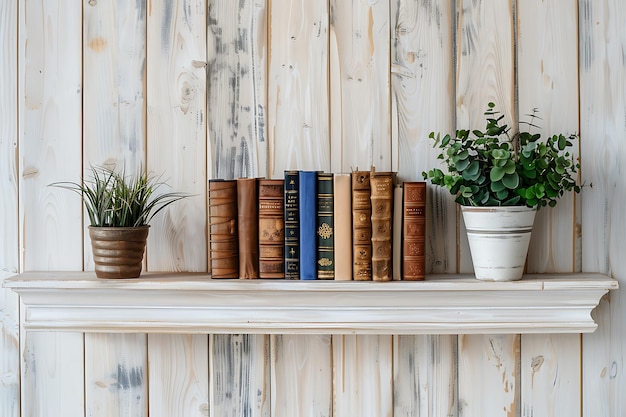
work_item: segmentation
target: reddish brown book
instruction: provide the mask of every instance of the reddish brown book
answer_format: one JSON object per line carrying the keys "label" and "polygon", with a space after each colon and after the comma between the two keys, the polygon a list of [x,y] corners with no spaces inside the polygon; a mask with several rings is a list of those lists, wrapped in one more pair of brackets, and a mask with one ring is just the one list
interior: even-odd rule
{"label": "reddish brown book", "polygon": [[259,224],[258,228],[259,236],[259,278],[285,278],[284,261],[284,179],[259,179],[259,186],[258,208]]}
{"label": "reddish brown book", "polygon": [[371,239],[372,249],[372,279],[375,281],[388,281],[392,280],[392,239],[393,201],[395,178],[395,173],[389,172],[376,172],[373,168],[370,174],[371,200],[371,215],[372,235]]}
{"label": "reddish brown book", "polygon": [[232,180],[209,180],[209,206],[210,224],[209,228],[210,238],[210,256],[211,274],[212,278],[239,278],[239,273],[237,219],[237,192],[236,181]]}
{"label": "reddish brown book", "polygon": [[258,198],[257,179],[253,178],[237,178],[238,234],[239,262],[239,277],[242,279],[252,279],[259,278],[259,251],[258,228]]}
{"label": "reddish brown book", "polygon": [[372,267],[371,236],[372,232],[371,223],[371,206],[370,171],[355,171],[351,173],[352,193],[352,216],[353,238],[353,280],[372,280]]}
{"label": "reddish brown book", "polygon": [[425,280],[425,236],[426,186],[426,182],[404,182],[403,215],[403,267],[402,280]]}

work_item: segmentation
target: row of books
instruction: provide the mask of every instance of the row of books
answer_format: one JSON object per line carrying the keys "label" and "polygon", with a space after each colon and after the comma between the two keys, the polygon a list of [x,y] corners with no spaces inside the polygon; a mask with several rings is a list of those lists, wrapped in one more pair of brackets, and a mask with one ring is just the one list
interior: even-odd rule
{"label": "row of books", "polygon": [[297,170],[285,171],[283,179],[246,178],[234,180],[209,180],[210,250],[210,270],[213,278],[277,278],[307,280],[321,279],[389,281],[394,279],[413,280],[424,280],[424,259],[426,186],[425,182],[405,182],[397,185],[395,172],[378,172],[373,168],[369,171],[357,171],[347,174]]}

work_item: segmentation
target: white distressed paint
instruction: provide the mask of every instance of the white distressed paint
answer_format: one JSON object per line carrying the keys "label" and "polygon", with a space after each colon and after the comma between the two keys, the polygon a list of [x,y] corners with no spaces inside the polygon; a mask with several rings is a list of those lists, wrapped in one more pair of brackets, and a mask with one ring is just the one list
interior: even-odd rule
{"label": "white distressed paint", "polygon": [[140,280],[97,280],[92,273],[26,273],[5,281],[5,285],[19,292],[27,312],[23,322],[28,329],[71,329],[89,331],[137,331],[185,333],[254,333],[419,334],[501,333],[581,332],[592,331],[597,327],[590,315],[592,309],[606,292],[617,287],[616,281],[600,274],[548,275],[529,276],[517,282],[480,281],[468,276],[436,276],[423,282],[393,281],[378,286],[365,282],[337,281],[329,285],[324,281],[212,280],[206,275],[155,274],[145,273]]}

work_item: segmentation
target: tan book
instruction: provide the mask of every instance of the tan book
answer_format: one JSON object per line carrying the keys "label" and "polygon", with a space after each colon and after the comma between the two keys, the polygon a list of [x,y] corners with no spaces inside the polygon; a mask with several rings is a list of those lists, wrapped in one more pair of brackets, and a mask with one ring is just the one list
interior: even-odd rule
{"label": "tan book", "polygon": [[351,181],[350,174],[335,174],[334,179],[334,210],[335,238],[335,280],[352,280],[352,227],[351,220],[352,214],[351,191]]}
{"label": "tan book", "polygon": [[209,208],[210,222],[209,229],[211,274],[212,278],[239,278],[237,219],[237,193],[236,180],[209,180]]}
{"label": "tan book", "polygon": [[355,171],[351,173],[352,195],[352,216],[353,238],[353,280],[372,280],[372,266],[371,261],[372,257],[371,238],[372,234],[371,221],[371,206],[370,171]]}
{"label": "tan book", "polygon": [[372,279],[375,281],[389,281],[393,279],[392,272],[393,268],[392,261],[392,229],[393,200],[395,180],[395,173],[389,172],[376,172],[373,168],[370,174],[371,202],[371,213],[372,235],[371,239],[372,249]]}
{"label": "tan book", "polygon": [[259,182],[258,214],[259,218],[259,278],[285,278],[284,265],[284,179],[260,179]]}
{"label": "tan book", "polygon": [[258,199],[257,178],[238,178],[237,183],[238,242],[239,254],[239,277],[242,279],[254,279],[259,277],[258,207]]}
{"label": "tan book", "polygon": [[404,188],[403,211],[403,269],[402,280],[425,280],[425,236],[426,186],[426,182],[404,182]]}

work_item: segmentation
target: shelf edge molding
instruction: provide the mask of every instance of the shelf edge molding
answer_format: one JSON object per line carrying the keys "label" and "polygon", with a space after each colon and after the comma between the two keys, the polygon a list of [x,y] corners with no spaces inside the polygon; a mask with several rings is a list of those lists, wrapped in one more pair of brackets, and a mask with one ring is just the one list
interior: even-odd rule
{"label": "shelf edge molding", "polygon": [[252,280],[212,280],[209,275],[193,273],[143,273],[141,278],[125,280],[105,280],[96,278],[93,272],[24,272],[5,280],[3,285],[19,293],[24,307],[21,323],[26,331],[67,331],[121,333],[130,332],[153,333],[348,334],[461,334],[578,333],[593,332],[597,326],[590,314],[607,292],[618,288],[617,280],[598,273],[556,274],[530,274],[515,282],[481,282],[468,275],[434,275],[421,282],[396,281],[388,282]]}

